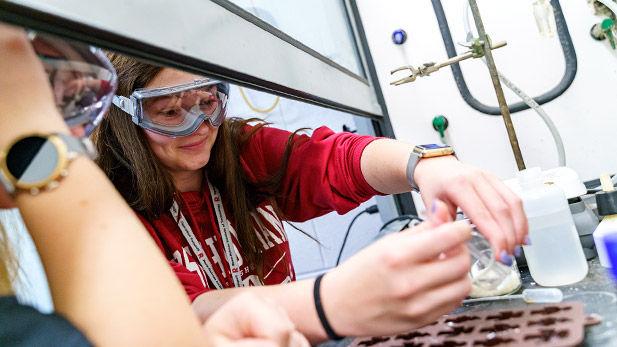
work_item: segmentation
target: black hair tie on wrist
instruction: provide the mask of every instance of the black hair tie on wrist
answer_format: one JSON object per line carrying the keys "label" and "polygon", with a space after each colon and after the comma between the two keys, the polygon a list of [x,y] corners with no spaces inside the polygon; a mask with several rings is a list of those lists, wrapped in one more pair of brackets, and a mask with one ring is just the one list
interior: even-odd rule
{"label": "black hair tie on wrist", "polygon": [[321,303],[320,289],[320,285],[322,278],[325,274],[321,274],[315,279],[313,292],[314,296],[314,300],[317,313],[320,321],[324,329],[328,336],[332,340],[340,340],[345,337],[340,336],[334,332],[327,319]]}

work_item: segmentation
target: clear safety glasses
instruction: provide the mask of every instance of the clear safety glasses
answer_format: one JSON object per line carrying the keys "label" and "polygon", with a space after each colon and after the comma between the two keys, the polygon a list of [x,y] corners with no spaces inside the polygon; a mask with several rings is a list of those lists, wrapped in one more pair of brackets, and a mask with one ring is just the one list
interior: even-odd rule
{"label": "clear safety glasses", "polygon": [[113,104],[132,116],[132,121],[141,127],[169,137],[178,137],[190,135],[197,130],[203,121],[208,120],[212,126],[219,127],[226,117],[226,110],[229,93],[229,85],[216,80],[202,79],[196,79],[189,83],[173,86],[154,89],[137,89],[128,98],[121,96],[114,96]]}
{"label": "clear safety glasses", "polygon": [[80,43],[63,40],[52,36],[31,31],[28,33],[30,41],[36,53],[41,60],[49,78],[57,106],[65,121],[69,127],[84,126],[86,136],[90,134],[100,122],[110,105],[117,86],[117,75],[111,63],[100,49]]}

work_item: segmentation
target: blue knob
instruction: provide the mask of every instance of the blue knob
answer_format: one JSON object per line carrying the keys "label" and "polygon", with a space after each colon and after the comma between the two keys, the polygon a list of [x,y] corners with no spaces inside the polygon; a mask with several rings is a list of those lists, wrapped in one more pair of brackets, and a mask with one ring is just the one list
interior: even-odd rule
{"label": "blue knob", "polygon": [[393,32],[392,37],[393,42],[398,45],[402,44],[406,41],[407,37],[407,36],[406,32],[402,29],[398,29]]}

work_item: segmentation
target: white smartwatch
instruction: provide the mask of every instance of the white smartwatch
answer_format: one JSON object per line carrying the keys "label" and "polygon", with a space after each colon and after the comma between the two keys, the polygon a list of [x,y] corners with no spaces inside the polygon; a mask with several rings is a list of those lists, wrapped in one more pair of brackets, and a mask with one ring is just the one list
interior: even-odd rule
{"label": "white smartwatch", "polygon": [[413,188],[414,190],[419,191],[418,187],[414,179],[414,175],[415,169],[419,161],[424,158],[438,157],[442,156],[455,155],[454,151],[452,147],[448,145],[434,144],[426,144],[422,145],[416,145],[410,155],[406,170],[406,176],[409,183]]}

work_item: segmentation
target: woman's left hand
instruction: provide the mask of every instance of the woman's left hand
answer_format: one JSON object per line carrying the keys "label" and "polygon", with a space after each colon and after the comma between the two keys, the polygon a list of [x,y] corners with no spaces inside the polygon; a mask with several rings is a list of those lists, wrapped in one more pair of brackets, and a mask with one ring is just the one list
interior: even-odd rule
{"label": "woman's left hand", "polygon": [[272,301],[266,298],[258,297],[255,293],[245,292],[233,298],[213,314],[204,325],[205,341],[207,346],[217,346],[242,347],[246,346],[273,347],[309,347],[309,342],[301,333],[297,331],[284,310]]}
{"label": "woman's left hand", "polygon": [[528,231],[528,225],[521,199],[497,177],[490,172],[460,162],[453,156],[446,156],[421,160],[416,167],[414,178],[420,189],[422,198],[426,206],[431,210],[437,198],[447,204],[451,215],[455,217],[458,206],[467,215],[481,233],[489,240],[495,251],[496,259],[506,264],[513,262],[511,256],[520,253],[519,245],[525,243]]}

